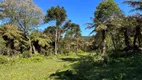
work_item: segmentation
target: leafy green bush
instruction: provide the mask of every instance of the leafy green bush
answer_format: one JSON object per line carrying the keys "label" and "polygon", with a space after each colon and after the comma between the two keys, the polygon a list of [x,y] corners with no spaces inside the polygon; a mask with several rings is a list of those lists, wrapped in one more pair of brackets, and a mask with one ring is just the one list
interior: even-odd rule
{"label": "leafy green bush", "polygon": [[126,55],[124,51],[118,50],[115,50],[107,52],[109,54],[107,55],[113,58],[124,57]]}
{"label": "leafy green bush", "polygon": [[30,51],[24,51],[22,55],[23,58],[27,58],[31,57],[31,56],[29,52]]}
{"label": "leafy green bush", "polygon": [[45,56],[50,56],[54,54],[54,49],[55,48],[51,47],[49,48],[43,52],[41,53],[44,53]]}
{"label": "leafy green bush", "polygon": [[5,52],[7,51],[6,48],[7,50],[6,45],[5,43],[6,43],[4,39],[1,37],[0,38],[0,52],[1,54],[5,54]]}
{"label": "leafy green bush", "polygon": [[78,49],[77,54],[85,54],[85,52],[81,50],[79,50]]}
{"label": "leafy green bush", "polygon": [[44,56],[37,54],[39,55],[34,55],[29,59],[34,62],[39,62],[43,61],[44,57]]}
{"label": "leafy green bush", "polygon": [[4,56],[0,55],[0,64],[4,64],[8,63],[8,58]]}
{"label": "leafy green bush", "polygon": [[68,53],[70,57],[71,56],[75,56],[76,54],[76,53],[71,51],[71,52]]}

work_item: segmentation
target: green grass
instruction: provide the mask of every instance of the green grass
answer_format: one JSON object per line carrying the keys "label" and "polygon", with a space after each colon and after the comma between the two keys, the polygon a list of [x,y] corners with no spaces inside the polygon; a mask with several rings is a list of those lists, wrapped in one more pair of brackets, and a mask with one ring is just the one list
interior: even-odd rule
{"label": "green grass", "polygon": [[49,77],[51,74],[56,72],[57,71],[65,69],[68,69],[70,64],[71,64],[73,63],[68,61],[64,61],[60,59],[57,59],[59,58],[52,56],[54,57],[50,57],[46,58],[39,62],[32,61],[32,59],[14,59],[17,60],[12,63],[14,64],[10,64],[13,62],[11,62],[7,64],[1,64],[0,67],[0,80],[48,80],[48,79],[50,80]]}
{"label": "green grass", "polygon": [[141,69],[142,63],[142,55],[136,55],[129,57],[114,58],[112,59],[108,62],[104,64],[103,62],[103,64],[96,60],[96,57],[89,56],[84,54],[85,55],[78,56],[74,55],[66,56],[60,56],[56,57],[56,56],[45,57],[37,56],[31,58],[25,59],[27,58],[9,58],[9,60],[10,62],[5,63],[7,64],[0,64],[0,80],[141,80],[142,78],[141,73],[142,75],[142,67]]}

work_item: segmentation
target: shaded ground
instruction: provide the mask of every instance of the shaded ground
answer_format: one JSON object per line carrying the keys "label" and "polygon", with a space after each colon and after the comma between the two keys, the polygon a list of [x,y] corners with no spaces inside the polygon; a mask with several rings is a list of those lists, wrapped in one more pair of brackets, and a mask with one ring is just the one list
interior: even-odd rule
{"label": "shaded ground", "polygon": [[94,61],[94,58],[92,57],[87,56],[83,57],[81,57],[81,58],[78,63],[77,63],[71,66],[74,68],[72,70],[68,70],[57,72],[51,75],[51,77],[55,77],[56,76],[55,80],[141,80],[142,78],[142,55],[136,55],[132,57],[124,58],[110,59],[110,61],[104,64],[101,63],[97,61]]}

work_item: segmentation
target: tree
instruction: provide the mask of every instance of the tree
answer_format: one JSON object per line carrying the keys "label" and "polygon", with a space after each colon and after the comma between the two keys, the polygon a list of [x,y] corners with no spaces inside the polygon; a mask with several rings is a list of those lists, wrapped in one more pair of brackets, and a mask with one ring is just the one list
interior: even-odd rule
{"label": "tree", "polygon": [[128,4],[134,8],[135,9],[133,9],[130,11],[142,10],[142,1],[140,0],[127,0],[129,1],[125,1],[122,3]]}
{"label": "tree", "polygon": [[[134,50],[139,47],[141,46],[141,42],[142,38],[141,40],[142,35],[141,32],[141,28],[142,24],[141,26],[142,18],[142,16],[139,14],[135,14],[137,15],[131,16],[131,19],[135,20],[134,21],[133,26],[134,24],[134,30],[135,28],[134,32],[135,31],[134,35],[134,39],[133,44]],[[138,40],[138,45],[136,45],[136,44]]]}
{"label": "tree", "polygon": [[66,33],[65,36],[66,37],[77,37],[75,38],[80,37],[81,37],[81,33],[80,26],[77,24],[71,22],[71,20],[67,21],[63,27],[64,32]]}
{"label": "tree", "polygon": [[120,15],[121,13],[121,11],[118,6],[114,1],[115,0],[103,0],[99,5],[94,13],[95,18],[93,19],[94,23],[92,24],[89,23],[89,28],[96,27],[95,30],[92,31],[97,31],[97,33],[101,34],[101,37],[102,41],[101,39],[102,43],[101,41],[102,45],[102,61],[103,59],[103,58],[106,52],[106,37],[107,33],[106,35],[107,29],[108,31],[110,26],[108,25],[107,24],[108,20],[113,19],[115,17]]}
{"label": "tree", "polygon": [[53,35],[51,36],[55,37],[56,31],[56,27],[54,26],[48,26],[44,31],[44,33],[48,35]]}
{"label": "tree", "polygon": [[[65,33],[65,38],[63,38],[69,40],[69,43],[71,40],[73,44],[73,41],[75,45],[76,43],[76,51],[78,51],[80,38],[81,38],[81,30],[79,25],[71,22],[71,20],[67,21],[63,27],[63,29]],[[69,45],[69,51],[70,49],[70,43]]]}
{"label": "tree", "polygon": [[[135,25],[135,32],[133,44],[134,50],[134,52],[137,47],[136,43],[138,38],[139,48],[141,44],[141,37],[140,39],[141,35],[141,15],[139,14],[135,14],[137,15],[132,16],[131,20],[132,19],[136,22],[134,23]],[[141,0],[137,0],[129,1],[131,0],[127,1],[124,1],[124,3],[128,4],[134,8],[135,9],[130,10],[133,11],[140,10],[141,12],[142,8],[142,1]]]}
{"label": "tree", "polygon": [[57,56],[58,50],[58,45],[60,34],[58,33],[59,29],[62,24],[66,19],[67,15],[66,14],[66,9],[65,11],[64,7],[56,6],[58,7],[51,7],[48,11],[47,9],[47,13],[45,17],[45,22],[55,21],[56,23],[56,29],[55,42],[55,53]]}
{"label": "tree", "polygon": [[15,26],[17,25],[11,24],[8,24],[4,25],[4,26],[0,28],[0,36],[1,34],[3,38],[6,42],[6,47],[8,48],[7,53],[9,55],[10,55],[10,51],[12,48],[12,50],[19,46],[19,41],[20,41],[22,37],[22,32]]}
{"label": "tree", "polygon": [[13,24],[17,25],[17,27],[21,30],[24,35],[25,39],[26,38],[25,40],[28,40],[30,46],[29,50],[30,48],[30,53],[32,53],[31,41],[29,36],[32,30],[34,30],[34,29],[42,20],[44,16],[41,9],[38,7],[37,6],[33,1],[34,0],[2,0],[1,4],[0,5],[1,6],[3,7],[1,9],[3,14],[5,14],[4,18],[9,19],[7,22],[11,24]]}
{"label": "tree", "polygon": [[33,33],[32,31],[31,37],[30,35],[33,51],[34,49],[34,52],[35,54],[37,49],[38,53],[41,53],[42,50],[40,49],[51,46],[49,44],[51,41],[51,39],[46,35],[40,32],[36,31],[34,31]]}
{"label": "tree", "polygon": [[1,6],[5,5],[4,6],[2,9],[4,14],[5,14],[5,18],[9,18],[10,19],[9,23],[13,23],[17,24],[17,25],[26,36],[29,35],[29,34],[34,27],[40,23],[43,18],[43,14],[41,9],[38,7],[37,6],[33,1],[34,0],[2,0],[1,4],[0,4]]}

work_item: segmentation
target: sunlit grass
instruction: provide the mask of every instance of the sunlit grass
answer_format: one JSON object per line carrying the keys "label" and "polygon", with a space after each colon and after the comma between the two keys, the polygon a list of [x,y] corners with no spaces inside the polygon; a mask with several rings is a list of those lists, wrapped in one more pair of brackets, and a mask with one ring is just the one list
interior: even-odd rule
{"label": "sunlit grass", "polygon": [[[65,58],[65,55],[64,57],[62,56],[51,56],[53,57],[48,57],[43,59],[42,61],[38,62],[33,61],[29,59],[14,59],[16,60],[12,65],[11,62],[7,64],[1,64],[0,67],[0,80],[42,80],[49,79],[49,77],[51,74],[57,72],[55,71],[64,70],[70,68],[69,65],[73,63],[74,62],[64,61],[59,58]],[[77,57],[75,56],[66,56],[69,57]]]}

